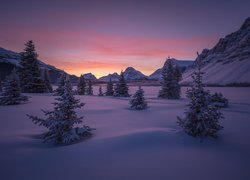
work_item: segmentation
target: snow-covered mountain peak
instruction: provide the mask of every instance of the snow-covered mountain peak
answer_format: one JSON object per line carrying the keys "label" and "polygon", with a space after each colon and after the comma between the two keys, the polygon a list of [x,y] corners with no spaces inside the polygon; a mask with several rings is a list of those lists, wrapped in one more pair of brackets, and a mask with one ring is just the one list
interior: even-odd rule
{"label": "snow-covered mountain peak", "polygon": [[128,67],[124,72],[124,76],[126,80],[130,81],[135,80],[143,80],[147,78],[146,76],[139,71],[135,69],[132,67]]}
{"label": "snow-covered mountain peak", "polygon": [[94,77],[96,76],[91,73],[85,73],[87,74],[83,74],[83,77],[88,80],[96,80],[98,78]]}

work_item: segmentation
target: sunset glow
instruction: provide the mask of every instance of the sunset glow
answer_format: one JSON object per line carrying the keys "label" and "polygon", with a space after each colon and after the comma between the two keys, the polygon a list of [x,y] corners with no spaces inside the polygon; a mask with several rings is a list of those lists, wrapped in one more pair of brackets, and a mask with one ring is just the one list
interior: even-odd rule
{"label": "sunset glow", "polygon": [[[7,1],[1,4],[1,13],[0,46],[18,52],[22,51],[25,42],[31,39],[35,42],[39,58],[46,63],[53,65],[71,74],[79,75],[85,73],[91,72],[98,77],[123,70],[128,66],[132,66],[147,75],[149,75],[157,69],[161,67],[168,56],[184,60],[194,60],[196,56],[196,51],[201,51],[205,48],[210,48],[224,35],[236,29],[241,21],[247,16],[249,8],[242,3],[227,2],[214,5],[216,2],[184,1],[130,1],[95,1],[48,1],[36,2],[29,0],[24,0],[16,3],[17,9],[13,9],[10,5],[11,1]],[[230,14],[232,8],[237,9],[241,9],[242,14],[234,19],[227,18]],[[215,22],[209,20],[217,18]],[[27,7],[27,2],[32,8]],[[8,21],[4,18],[8,16]],[[210,10],[214,12],[209,14]]]}

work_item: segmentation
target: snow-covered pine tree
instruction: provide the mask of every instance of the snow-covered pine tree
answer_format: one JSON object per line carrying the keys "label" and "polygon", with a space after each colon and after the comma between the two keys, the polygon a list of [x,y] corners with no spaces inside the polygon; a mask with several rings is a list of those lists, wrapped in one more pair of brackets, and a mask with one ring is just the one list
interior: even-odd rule
{"label": "snow-covered pine tree", "polygon": [[86,85],[85,79],[83,75],[81,75],[79,81],[78,85],[77,86],[77,91],[78,95],[85,95],[85,91]]}
{"label": "snow-covered pine tree", "polygon": [[[85,104],[80,102],[80,100],[74,98],[71,84],[68,77],[67,77],[65,82],[63,94],[56,98],[57,102],[53,103],[54,105],[54,111],[43,111],[46,117],[47,118],[40,118],[36,116],[31,115],[27,115],[34,123],[47,128],[48,132],[44,136],[44,142],[50,142],[56,144],[69,144],[78,141],[83,137],[90,136],[93,129],[88,126],[84,125],[80,128],[78,124],[82,123],[83,117],[78,117],[74,109],[81,108]],[[74,125],[78,125],[77,127]]]}
{"label": "snow-covered pine tree", "polygon": [[193,73],[192,78],[193,78],[193,82],[192,87],[191,89],[187,91],[187,96],[190,101],[187,106],[189,107],[185,113],[187,117],[183,118],[177,117],[177,123],[183,128],[185,132],[192,136],[197,137],[217,137],[217,132],[223,128],[219,123],[219,119],[222,118],[222,114],[219,110],[218,107],[211,105],[210,100],[210,96],[209,91],[205,91],[203,87],[202,80],[201,64],[199,59],[199,55],[197,52],[198,56],[197,61],[198,71]]}
{"label": "snow-covered pine tree", "polygon": [[129,95],[128,90],[129,90],[125,79],[124,76],[124,72],[122,71],[120,75],[119,80],[116,85],[115,89],[114,96],[119,97],[129,97]]}
{"label": "snow-covered pine tree", "polygon": [[131,100],[130,101],[130,107],[133,109],[138,110],[142,110],[147,108],[147,102],[145,100],[144,95],[144,91],[141,87],[140,85],[139,88],[133,96]]}
{"label": "snow-covered pine tree", "polygon": [[25,45],[24,53],[23,51],[21,54],[21,58],[19,72],[20,83],[22,90],[22,92],[31,93],[43,93],[47,91],[44,81],[42,77],[41,72],[37,58],[38,56],[36,52],[34,43],[30,39]]}
{"label": "snow-covered pine tree", "polygon": [[43,76],[46,88],[48,93],[51,93],[53,90],[50,80],[49,75],[49,73],[47,69],[44,69],[44,75]]}
{"label": "snow-covered pine tree", "polygon": [[21,94],[21,91],[19,79],[16,73],[16,72],[15,68],[10,75],[6,78],[3,88],[3,90],[0,95],[0,105],[13,105],[20,104],[20,103],[28,101],[28,97]]}
{"label": "snow-covered pine tree", "polygon": [[56,88],[54,95],[56,96],[60,96],[64,94],[64,88],[66,80],[66,76],[67,77],[65,72],[63,72],[59,78],[58,81],[57,85],[58,84],[57,90]]}
{"label": "snow-covered pine tree", "polygon": [[172,60],[170,59],[169,58],[166,62],[166,63],[163,68],[162,75],[162,80],[163,78],[162,84],[162,88],[159,92],[158,97],[162,98],[173,99],[179,99],[180,97],[180,87],[179,82],[181,78],[180,72],[178,68],[174,66]]}
{"label": "snow-covered pine tree", "polygon": [[92,82],[89,78],[87,90],[87,95],[93,95],[93,91]]}
{"label": "snow-covered pine tree", "polygon": [[111,80],[111,77],[107,85],[107,89],[105,95],[108,96],[113,96],[114,95],[113,84]]}

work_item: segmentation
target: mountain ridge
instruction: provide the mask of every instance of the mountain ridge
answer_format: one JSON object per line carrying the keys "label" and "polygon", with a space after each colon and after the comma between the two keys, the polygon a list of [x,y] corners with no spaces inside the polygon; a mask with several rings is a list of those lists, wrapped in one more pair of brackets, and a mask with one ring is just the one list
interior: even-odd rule
{"label": "mountain ridge", "polygon": [[[221,38],[218,42],[213,48],[209,49],[203,49],[200,55],[196,59],[196,63],[199,58],[202,66],[202,70],[204,73],[203,78],[204,84],[210,84],[225,85],[237,83],[241,84],[242,83],[250,83],[250,16],[244,22],[240,28],[236,31],[227,35],[223,38]],[[192,66],[194,67],[189,69],[183,74],[183,80],[180,82],[183,84],[190,84],[192,81],[191,74],[196,70],[196,66]]]}

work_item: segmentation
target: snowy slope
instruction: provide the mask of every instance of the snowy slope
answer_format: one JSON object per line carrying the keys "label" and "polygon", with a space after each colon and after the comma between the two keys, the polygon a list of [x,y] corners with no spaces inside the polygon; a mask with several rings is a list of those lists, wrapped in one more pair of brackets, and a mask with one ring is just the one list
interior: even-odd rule
{"label": "snowy slope", "polygon": [[[187,69],[188,67],[193,65],[194,61],[186,60],[179,60],[172,58],[171,59],[174,65],[178,66],[182,71],[182,72],[185,71],[186,67]],[[166,63],[168,59],[167,59],[164,64],[162,68],[158,69],[148,77],[151,80],[160,80],[162,76],[162,70]]]}
{"label": "snowy slope", "polygon": [[[149,109],[142,111],[128,110],[128,98],[121,98],[86,96],[76,96],[87,105],[81,110],[77,111],[80,116],[85,116],[84,123],[96,129],[92,138],[72,145],[55,147],[41,142],[41,135],[45,128],[32,124],[25,114],[42,115],[41,109],[51,109],[55,96],[34,94],[27,104],[12,106],[0,106],[1,117],[0,122],[0,172],[2,180],[69,180],[79,179],[94,180],[164,180],[168,179],[173,180],[212,180],[232,180],[236,179],[245,180],[250,179],[249,169],[250,165],[250,144],[249,140],[250,132],[250,103],[249,88],[211,88],[211,91],[222,92],[230,101],[230,107],[223,110],[225,118],[222,122],[224,129],[220,133],[218,139],[207,139],[202,142],[183,133],[176,123],[176,115],[182,116],[187,100],[183,95],[182,100],[161,100],[156,97],[160,87],[143,87],[149,102]],[[131,87],[132,93],[139,87]],[[99,90],[95,87],[95,92]]]}
{"label": "snowy slope", "polygon": [[[206,49],[203,50],[199,57],[203,65],[202,70],[205,74],[204,75],[204,83],[209,84],[215,84],[224,85],[232,83],[250,83],[250,18],[248,18],[243,24],[239,30],[226,36],[225,38],[220,39],[218,43],[210,50]],[[192,68],[184,73],[182,83],[186,84],[191,82],[190,76],[195,69],[196,68]]]}

